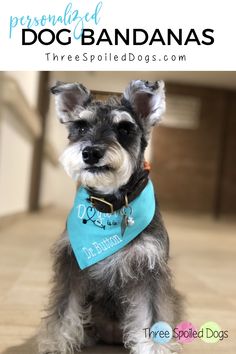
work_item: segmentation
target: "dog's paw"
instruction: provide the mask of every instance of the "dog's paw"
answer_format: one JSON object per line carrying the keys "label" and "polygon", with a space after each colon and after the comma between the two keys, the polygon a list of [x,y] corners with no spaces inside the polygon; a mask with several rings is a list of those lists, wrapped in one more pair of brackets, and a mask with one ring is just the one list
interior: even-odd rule
{"label": "dog's paw", "polygon": [[164,345],[154,344],[153,348],[153,352],[149,353],[152,354],[179,354],[182,350],[182,345],[176,342],[171,342]]}
{"label": "dog's paw", "polygon": [[182,347],[179,343],[173,342],[163,345],[156,343],[152,341],[147,341],[149,342],[142,343],[138,343],[131,348],[131,354],[178,354],[182,351]]}

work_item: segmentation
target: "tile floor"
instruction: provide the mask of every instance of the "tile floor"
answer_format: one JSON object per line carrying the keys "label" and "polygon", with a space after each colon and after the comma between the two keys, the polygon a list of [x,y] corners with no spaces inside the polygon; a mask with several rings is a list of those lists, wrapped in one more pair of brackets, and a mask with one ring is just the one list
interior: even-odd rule
{"label": "tile floor", "polygon": [[[229,338],[216,344],[207,344],[199,340],[184,346],[183,354],[236,354],[236,221],[226,220],[215,222],[208,216],[192,215],[178,215],[169,213],[164,215],[171,241],[171,264],[175,274],[177,287],[186,297],[187,314],[186,318],[198,327],[205,322],[211,320],[219,323],[223,329],[229,330]],[[49,253],[50,246],[64,226],[65,214],[59,211],[52,210],[42,213],[23,217],[0,229],[0,354],[36,354],[34,335],[38,326],[43,307],[46,303],[49,286],[50,270],[51,263]],[[88,354],[112,354],[125,353],[124,349],[117,347],[98,347],[84,351]]]}

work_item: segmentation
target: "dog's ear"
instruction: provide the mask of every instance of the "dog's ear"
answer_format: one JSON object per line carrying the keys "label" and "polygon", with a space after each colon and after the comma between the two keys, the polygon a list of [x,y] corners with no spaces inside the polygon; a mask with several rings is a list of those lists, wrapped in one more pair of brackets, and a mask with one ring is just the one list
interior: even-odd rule
{"label": "dog's ear", "polygon": [[51,93],[55,95],[56,103],[56,108],[59,119],[61,123],[66,123],[75,120],[78,115],[91,100],[91,96],[90,91],[81,84],[77,83],[64,83],[58,81],[51,89]]}
{"label": "dog's ear", "polygon": [[124,90],[123,98],[128,101],[134,111],[138,117],[144,120],[149,126],[153,126],[160,120],[162,116],[165,111],[166,104],[165,103],[165,86],[163,81],[150,82],[141,80],[134,80],[129,83],[128,87]]}

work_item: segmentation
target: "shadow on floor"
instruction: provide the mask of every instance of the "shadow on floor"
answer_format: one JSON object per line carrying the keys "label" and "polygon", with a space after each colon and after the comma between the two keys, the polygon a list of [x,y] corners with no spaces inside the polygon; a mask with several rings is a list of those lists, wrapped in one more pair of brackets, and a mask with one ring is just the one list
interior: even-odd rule
{"label": "shadow on floor", "polygon": [[27,339],[23,344],[16,346],[10,347],[3,351],[2,354],[36,354],[37,352],[36,337],[34,337]]}
{"label": "shadow on floor", "polygon": [[[36,338],[34,337],[27,339],[22,345],[10,347],[3,351],[1,354],[37,354],[37,351]],[[92,354],[120,354],[129,353],[121,346],[107,346],[97,345],[99,346],[84,349],[81,353]]]}

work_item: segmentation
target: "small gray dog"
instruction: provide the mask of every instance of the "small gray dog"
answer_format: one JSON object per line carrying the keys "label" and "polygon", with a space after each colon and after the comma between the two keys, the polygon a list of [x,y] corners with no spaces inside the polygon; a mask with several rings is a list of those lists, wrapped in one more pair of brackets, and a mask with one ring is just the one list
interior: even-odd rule
{"label": "small gray dog", "polygon": [[[165,321],[173,328],[182,317],[182,304],[181,297],[173,287],[171,273],[168,266],[169,248],[168,235],[162,220],[157,202],[150,220],[142,223],[143,217],[151,211],[154,204],[150,199],[145,202],[145,192],[151,182],[148,177],[148,171],[144,167],[144,152],[150,136],[151,128],[159,121],[165,110],[165,99],[164,82],[158,81],[153,83],[138,80],[130,82],[121,98],[111,97],[105,103],[93,99],[89,90],[79,83],[57,83],[50,91],[55,95],[57,112],[61,123],[65,124],[69,132],[69,144],[62,155],[60,160],[66,171],[73,179],[81,183],[81,193],[87,193],[87,220],[84,212],[81,218],[80,232],[73,231],[73,219],[71,225],[67,223],[67,227],[61,238],[57,241],[53,250],[54,260],[54,283],[46,316],[43,320],[39,337],[39,353],[48,354],[63,354],[72,353],[99,342],[114,344],[122,343],[134,354],[166,354],[179,352],[179,345],[173,341],[164,345],[158,344],[150,337],[146,336],[144,331],[158,321]],[[82,258],[86,256],[90,263],[81,267],[76,254],[78,246],[73,246],[73,242],[90,241],[89,232],[107,232],[109,228],[116,227],[116,236],[108,237],[101,243],[93,242],[95,249],[82,247]],[[129,233],[137,227],[140,232],[131,238]],[[107,221],[113,214],[117,216],[117,221]],[[67,232],[71,226],[72,236]],[[106,225],[102,223],[102,218],[106,219]],[[125,246],[118,248],[123,241]],[[96,213],[100,216],[93,220]],[[135,217],[136,211],[140,217]]]}

